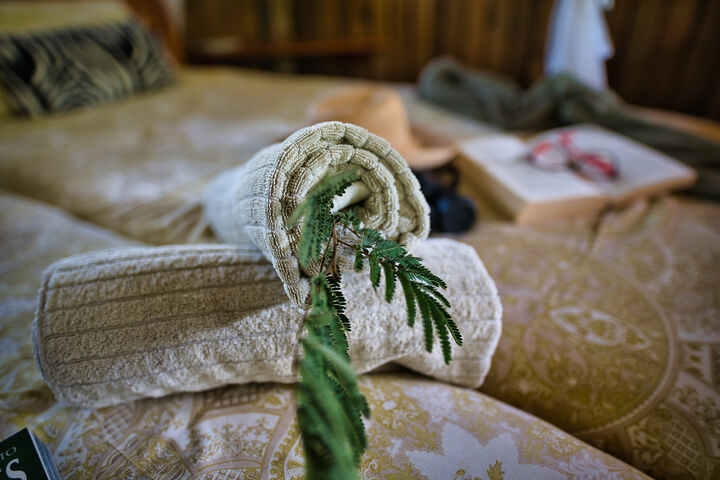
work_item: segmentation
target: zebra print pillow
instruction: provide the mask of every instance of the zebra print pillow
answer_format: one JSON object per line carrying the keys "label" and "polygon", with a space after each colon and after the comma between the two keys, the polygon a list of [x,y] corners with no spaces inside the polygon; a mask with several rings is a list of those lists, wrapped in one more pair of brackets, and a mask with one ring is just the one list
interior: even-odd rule
{"label": "zebra print pillow", "polygon": [[48,113],[58,113],[117,99],[139,92],[158,89],[171,83],[174,77],[172,68],[160,45],[144,27],[133,19],[117,23],[52,31],[36,34],[20,34],[0,35],[0,81],[8,103],[15,114],[20,116],[33,117]]}

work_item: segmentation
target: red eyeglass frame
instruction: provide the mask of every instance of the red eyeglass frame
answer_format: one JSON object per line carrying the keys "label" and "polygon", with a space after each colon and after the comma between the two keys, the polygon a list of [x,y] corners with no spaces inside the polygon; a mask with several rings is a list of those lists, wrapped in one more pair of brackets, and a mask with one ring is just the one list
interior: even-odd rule
{"label": "red eyeglass frame", "polygon": [[[594,181],[613,181],[619,177],[619,169],[616,155],[611,152],[602,150],[586,151],[579,149],[573,142],[574,130],[564,130],[559,132],[557,140],[545,140],[538,143],[531,149],[527,156],[527,161],[537,168],[547,171],[573,170]],[[561,162],[547,162],[550,152],[558,152],[561,156]]]}

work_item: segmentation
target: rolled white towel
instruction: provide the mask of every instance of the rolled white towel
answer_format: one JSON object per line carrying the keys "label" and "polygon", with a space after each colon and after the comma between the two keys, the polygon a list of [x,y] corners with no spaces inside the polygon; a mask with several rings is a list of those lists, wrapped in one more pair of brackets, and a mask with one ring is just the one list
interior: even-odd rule
{"label": "rolled white towel", "polygon": [[427,238],[429,231],[429,209],[417,181],[404,159],[383,139],[358,126],[339,122],[326,122],[298,130],[283,142],[263,149],[245,164],[222,174],[207,187],[205,198],[206,215],[218,237],[225,243],[257,246],[276,269],[288,295],[296,304],[304,304],[309,294],[309,279],[314,273],[311,268],[303,269],[297,259],[300,228],[288,229],[287,224],[291,215],[310,189],[327,174],[355,168],[361,176],[361,182],[350,192],[358,197],[367,196],[359,206],[360,216],[365,226],[376,229],[387,238],[402,243],[411,250],[418,241]]}
{"label": "rolled white towel", "polygon": [[[224,245],[199,245],[114,249],[73,256],[55,263],[45,271],[33,333],[37,364],[40,372],[59,400],[90,407],[106,406],[146,397],[157,397],[180,391],[198,391],[232,383],[259,381],[294,382],[293,361],[305,311],[282,295],[283,286],[270,263],[255,249]],[[413,328],[407,327],[405,304],[401,291],[390,305],[370,285],[367,272],[349,273],[342,278],[352,330],[349,334],[350,353],[355,367],[361,373],[393,361],[424,374],[469,387],[479,387],[487,373],[501,330],[501,304],[495,286],[473,248],[448,239],[421,241],[416,251],[430,269],[446,280],[452,313],[464,337],[464,348],[453,347],[453,362],[446,366],[438,344],[430,355],[424,351],[421,321]]]}

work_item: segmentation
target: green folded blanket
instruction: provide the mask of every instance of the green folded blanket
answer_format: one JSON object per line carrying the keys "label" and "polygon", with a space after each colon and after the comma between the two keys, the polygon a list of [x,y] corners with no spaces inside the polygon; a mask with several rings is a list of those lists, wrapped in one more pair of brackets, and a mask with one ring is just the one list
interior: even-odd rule
{"label": "green folded blanket", "polygon": [[703,138],[658,124],[641,117],[611,92],[601,92],[591,89],[569,75],[559,75],[544,79],[525,91],[510,80],[478,71],[462,65],[450,58],[442,58],[429,63],[421,73],[417,86],[420,97],[450,109],[509,130],[542,130],[575,123],[594,123],[648,145],[692,166],[700,173],[698,183],[686,192],[720,201],[720,144]]}

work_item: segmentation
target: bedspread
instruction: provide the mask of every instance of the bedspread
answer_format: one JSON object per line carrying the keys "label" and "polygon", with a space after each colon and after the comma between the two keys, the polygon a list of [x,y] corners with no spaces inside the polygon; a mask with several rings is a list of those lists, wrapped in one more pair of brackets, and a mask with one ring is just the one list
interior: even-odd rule
{"label": "bedspread", "polygon": [[[250,384],[132,402],[113,407],[84,409],[56,402],[34,366],[30,335],[41,271],[49,262],[80,251],[137,244],[100,228],[77,221],[60,210],[0,191],[0,239],[5,251],[0,266],[3,288],[0,294],[0,330],[3,354],[0,358],[0,437],[5,437],[26,424],[48,444],[64,479],[289,479],[302,477],[303,465],[292,386],[277,384]],[[519,478],[563,479],[612,473],[617,478],[646,478],[624,463],[593,448],[545,422],[480,393],[409,374],[389,373],[364,376],[360,385],[373,411],[368,424],[369,451],[363,457],[361,468],[363,478],[486,478],[501,471]]]}
{"label": "bedspread", "polygon": [[[720,471],[720,205],[674,197],[638,202],[594,219],[552,223],[541,227],[519,227],[498,219],[488,205],[481,204],[481,219],[474,231],[456,238],[475,247],[497,284],[505,310],[503,332],[489,377],[479,393],[404,374],[373,374],[362,381],[375,415],[369,424],[370,451],[363,459],[364,478],[472,478],[497,478],[506,465],[545,468],[571,478],[604,469],[622,478],[638,475],[615,456],[658,478],[716,478]],[[48,441],[67,478],[293,478],[302,470],[290,388],[272,385],[243,386],[137,402],[102,410],[81,410],[57,404],[32,366],[29,333],[40,272],[49,263],[68,254],[137,242],[161,244],[215,241],[202,216],[201,198],[206,182],[222,170],[244,162],[258,149],[283,137],[305,122],[305,108],[318,94],[347,80],[297,77],[219,70],[187,71],[176,88],[154,95],[30,123],[0,120],[0,187],[49,203],[52,207],[3,193],[0,230],[2,246],[0,310],[0,437],[28,423]],[[488,127],[427,106],[403,90],[413,123],[459,139],[483,133]],[[473,453],[497,451],[518,453],[486,464],[467,460]],[[583,440],[613,456],[600,454]]]}
{"label": "bedspread", "polygon": [[201,195],[209,180],[225,169],[243,163],[263,147],[288,135],[301,124],[306,104],[321,91],[336,82],[328,80],[300,80],[290,89],[281,88],[285,81],[274,87],[272,79],[257,74],[235,75],[224,69],[184,71],[177,87],[84,111],[32,121],[0,121],[0,187],[40,199],[65,209],[86,220],[147,242],[161,244],[209,241],[211,236],[202,217]]}
{"label": "bedspread", "polygon": [[557,223],[538,230],[495,224],[462,238],[481,252],[489,271],[497,283],[504,306],[503,333],[488,379],[480,390],[541,417],[659,478],[713,478],[720,473],[720,218],[720,205],[667,197],[654,203],[639,201],[625,209],[608,214],[596,222]]}

